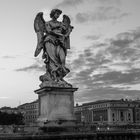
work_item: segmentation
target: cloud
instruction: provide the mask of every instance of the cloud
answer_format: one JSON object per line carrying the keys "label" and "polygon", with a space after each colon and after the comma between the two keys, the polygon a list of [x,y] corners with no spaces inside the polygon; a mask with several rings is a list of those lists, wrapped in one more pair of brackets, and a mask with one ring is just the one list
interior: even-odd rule
{"label": "cloud", "polygon": [[2,96],[1,95],[0,99],[8,99],[10,97]]}
{"label": "cloud", "polygon": [[135,98],[139,97],[140,90],[125,90],[125,89],[123,90],[118,88],[106,87],[102,87],[104,88],[100,88],[83,91],[86,93],[82,94],[75,94],[76,98],[76,102],[89,102],[98,100],[113,99],[119,99],[124,98],[122,99],[126,98],[131,99],[137,99]]}
{"label": "cloud", "polygon": [[87,2],[88,4],[92,4],[95,5],[93,4],[98,3],[104,5],[113,5],[111,4],[115,5],[113,4],[118,5],[122,4],[121,3],[121,1],[119,0],[85,0],[87,1],[81,0],[63,0],[63,1],[55,6],[56,7],[66,7],[64,6],[69,7],[79,5],[83,3],[85,4]]}
{"label": "cloud", "polygon": [[93,0],[95,1],[101,3],[99,4],[108,5],[120,5],[121,4],[121,0]]}
{"label": "cloud", "polygon": [[103,81],[103,82],[111,85],[118,84],[129,85],[136,84],[140,83],[140,69],[132,69],[134,70],[129,70],[125,73],[126,72],[117,71],[107,72],[103,74],[99,74],[94,76],[94,81],[98,82],[99,81]]}
{"label": "cloud", "polygon": [[132,30],[132,32],[134,36],[134,38],[135,40],[140,38],[140,28],[139,26],[136,30]]}
{"label": "cloud", "polygon": [[6,55],[1,57],[4,59],[15,59],[16,57],[17,56]]}
{"label": "cloud", "polygon": [[116,7],[110,6],[106,7],[102,6],[98,7],[96,7],[95,10],[88,12],[80,13],[80,12],[76,14],[75,18],[76,18],[77,23],[83,23],[91,21],[90,22],[106,21],[110,20],[115,21],[119,19],[121,19],[129,15],[128,13],[122,13],[120,9]]}
{"label": "cloud", "polygon": [[140,50],[139,52],[140,45],[139,47],[140,34],[139,36],[140,31],[140,29],[138,33],[138,30],[137,29],[129,32],[122,33],[117,35],[116,38],[112,39],[110,39],[110,45],[106,51],[107,52],[111,55],[114,59],[123,61],[123,62],[120,63],[130,62],[128,63],[132,65],[138,62],[136,61],[139,61],[140,55]]}
{"label": "cloud", "polygon": [[139,44],[138,40],[140,39],[140,30],[136,29],[128,32],[124,32],[120,34],[116,35],[116,37],[110,39],[106,42],[98,43],[93,45],[86,49],[81,53],[79,55],[76,59],[71,62],[71,69],[72,73],[73,74],[69,75],[68,80],[75,86],[80,88],[77,92],[76,99],[77,102],[90,101],[96,100],[103,99],[123,98],[128,97],[133,99],[138,97],[140,92],[140,89],[132,90],[131,91],[131,87],[140,83],[140,57]]}
{"label": "cloud", "polygon": [[59,3],[54,7],[63,7],[61,8],[65,7],[69,7],[78,6],[79,5],[89,3],[87,4],[93,5],[97,3],[99,3],[101,5],[120,5],[121,4],[121,0],[85,0],[87,1],[83,0],[63,0],[63,1]]}
{"label": "cloud", "polygon": [[90,20],[90,14],[86,13],[77,13],[76,16],[76,20],[78,23],[82,23],[86,22]]}
{"label": "cloud", "polygon": [[[66,80],[71,83],[74,87],[78,87],[79,89],[76,94],[76,102],[85,101],[90,101],[102,99],[111,99],[116,98],[118,99],[128,97],[133,99],[138,97],[140,92],[139,88],[132,90],[131,86],[132,87],[140,83],[140,53],[139,49],[140,49],[139,43],[140,37],[140,31],[138,27],[137,29],[126,32],[121,33],[117,35],[113,38],[101,42],[97,42],[87,48],[83,52],[79,52],[78,57],[73,60],[72,56],[74,55],[75,51],[71,51],[68,55],[69,64],[71,72],[67,75]],[[28,72],[33,70],[36,71],[45,71],[45,68],[41,61],[36,60],[36,62],[30,66],[25,67],[17,70],[18,71],[24,71]],[[91,35],[90,40],[94,40]]]}
{"label": "cloud", "polygon": [[34,71],[32,70],[37,71],[45,71],[45,67],[44,66],[40,66],[36,64],[33,64],[33,65],[21,68],[15,70],[19,72],[22,71],[29,72],[30,71]]}
{"label": "cloud", "polygon": [[[140,82],[140,69],[138,70],[132,70],[134,71],[126,74],[125,72],[124,74],[120,72],[113,71],[111,72],[107,72],[103,74],[95,74],[95,75],[91,77],[92,69],[86,69],[76,74],[76,76],[73,81],[73,85],[74,85],[80,89],[76,92],[78,92],[76,95],[76,101],[79,102],[87,102],[95,100],[112,99],[117,99],[129,97],[131,99],[135,99],[138,97],[139,97],[140,90],[139,89],[135,90],[131,90],[130,88],[130,84],[132,87],[133,83],[134,85]],[[121,85],[122,83],[122,87]]]}
{"label": "cloud", "polygon": [[17,69],[14,71],[20,72],[24,71],[25,72],[38,71],[45,71],[45,64],[43,65],[41,60],[37,59],[34,60],[37,61],[33,64],[29,66]]}
{"label": "cloud", "polygon": [[89,35],[84,37],[87,39],[90,40],[97,40],[102,36],[98,35]]}
{"label": "cloud", "polygon": [[60,8],[58,7],[62,8],[61,7],[63,8],[64,7],[71,7],[76,6],[82,3],[83,3],[84,0],[63,0],[63,1],[55,6],[56,7]]}
{"label": "cloud", "polygon": [[111,41],[112,45],[120,47],[128,47],[131,42],[133,42],[134,38],[134,35],[133,34],[129,32],[124,32],[126,33],[121,33],[116,36],[116,39],[114,39]]}

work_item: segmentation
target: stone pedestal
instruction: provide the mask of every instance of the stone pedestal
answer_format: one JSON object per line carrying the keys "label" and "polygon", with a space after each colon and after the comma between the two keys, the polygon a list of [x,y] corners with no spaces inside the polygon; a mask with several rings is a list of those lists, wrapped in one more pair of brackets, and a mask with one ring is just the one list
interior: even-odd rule
{"label": "stone pedestal", "polygon": [[39,116],[38,121],[44,123],[49,122],[66,121],[73,121],[75,120],[74,113],[74,92],[75,90],[76,92],[77,88],[73,88],[55,87],[44,87],[46,88],[42,88],[35,91],[38,95],[39,103]]}

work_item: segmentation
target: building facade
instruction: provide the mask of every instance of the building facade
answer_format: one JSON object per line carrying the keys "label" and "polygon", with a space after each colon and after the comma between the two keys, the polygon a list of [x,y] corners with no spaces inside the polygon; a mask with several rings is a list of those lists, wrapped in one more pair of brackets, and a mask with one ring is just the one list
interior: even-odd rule
{"label": "building facade", "polygon": [[[122,100],[104,100],[86,103],[83,104],[79,106],[80,105],[76,105],[74,109],[75,116],[77,121],[79,122],[83,122],[93,124],[118,124],[116,125],[122,124],[120,125],[127,124],[140,124],[140,101],[134,101],[126,100],[120,99]],[[25,124],[29,124],[36,123],[39,116],[39,105],[38,100],[35,101],[30,103],[26,103],[22,105],[18,106],[18,110],[23,114],[24,118],[24,122]]]}
{"label": "building facade", "polygon": [[24,123],[27,124],[32,124],[36,123],[39,115],[38,107],[39,109],[38,104],[39,106],[38,101],[38,100],[35,101],[30,103],[26,103],[22,105],[18,106],[18,108],[23,115],[24,117]]}
{"label": "building facade", "polygon": [[123,100],[105,100],[93,102],[83,104],[80,106],[76,106],[75,109],[75,115],[78,121],[81,122],[97,124],[122,124],[120,125],[127,124],[140,123],[140,102],[135,101],[131,101],[125,100],[121,99]]}
{"label": "building facade", "polygon": [[135,103],[134,113],[134,122],[138,124],[140,124],[140,101],[138,100],[133,102]]}

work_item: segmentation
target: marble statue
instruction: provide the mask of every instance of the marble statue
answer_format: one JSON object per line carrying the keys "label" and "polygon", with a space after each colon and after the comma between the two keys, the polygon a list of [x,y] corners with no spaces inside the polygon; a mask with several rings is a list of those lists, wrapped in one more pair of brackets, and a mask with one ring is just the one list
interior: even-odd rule
{"label": "marble statue", "polygon": [[36,57],[40,54],[41,50],[43,52],[42,54],[42,58],[44,61],[46,68],[46,72],[45,74],[40,76],[40,81],[42,81],[42,83],[40,85],[40,87],[72,87],[72,85],[68,83],[64,80],[64,77],[71,71],[66,67],[65,63],[67,54],[67,49],[70,49],[70,33],[72,32],[73,26],[71,26],[71,22],[70,18],[66,15],[63,15],[63,19],[61,22],[57,20],[62,12],[60,9],[52,9],[50,15],[51,20],[46,22],[43,18],[43,13],[41,12],[36,15],[36,17],[34,21],[34,28],[37,35],[37,46],[34,55]]}

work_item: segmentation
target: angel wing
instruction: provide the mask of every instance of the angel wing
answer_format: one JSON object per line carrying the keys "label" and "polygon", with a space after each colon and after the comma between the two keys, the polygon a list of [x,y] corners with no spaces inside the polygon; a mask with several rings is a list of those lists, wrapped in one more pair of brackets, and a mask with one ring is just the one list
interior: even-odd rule
{"label": "angel wing", "polygon": [[43,48],[43,44],[44,38],[45,34],[44,36],[45,32],[45,20],[43,18],[43,12],[39,12],[36,16],[34,22],[34,29],[37,35],[37,46],[35,51],[34,56],[37,57]]}
{"label": "angel wing", "polygon": [[66,49],[70,49],[70,34],[72,31],[72,30],[74,27],[69,24],[71,24],[71,20],[70,19],[67,15],[63,15],[63,18],[62,23],[65,24],[67,29],[66,30],[65,36],[66,36],[64,41],[64,45]]}

